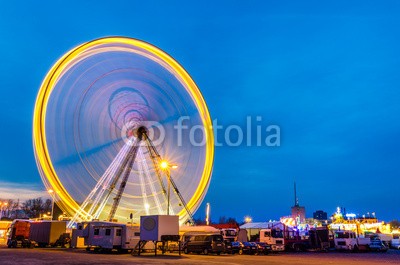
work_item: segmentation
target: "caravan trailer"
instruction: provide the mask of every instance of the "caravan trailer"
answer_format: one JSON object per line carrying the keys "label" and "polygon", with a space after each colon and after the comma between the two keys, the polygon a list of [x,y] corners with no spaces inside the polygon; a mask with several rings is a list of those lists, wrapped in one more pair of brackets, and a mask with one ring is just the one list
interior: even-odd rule
{"label": "caravan trailer", "polygon": [[89,222],[83,222],[78,224],[76,230],[73,230],[72,237],[71,247],[80,247],[79,241],[80,243],[83,237],[83,244],[87,250],[104,250],[109,251],[113,250],[124,251],[128,251],[134,249],[140,239],[140,230],[138,225],[133,225],[101,221],[93,221]]}

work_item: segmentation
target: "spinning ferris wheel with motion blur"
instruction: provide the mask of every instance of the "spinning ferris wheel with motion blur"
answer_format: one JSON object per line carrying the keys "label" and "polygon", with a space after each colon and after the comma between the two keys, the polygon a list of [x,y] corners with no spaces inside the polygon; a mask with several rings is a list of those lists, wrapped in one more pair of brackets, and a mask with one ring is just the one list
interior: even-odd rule
{"label": "spinning ferris wheel with motion blur", "polygon": [[[74,48],[57,61],[45,77],[36,100],[33,124],[33,136],[35,155],[40,174],[46,187],[54,191],[52,195],[58,206],[73,219],[70,223],[95,219],[125,221],[131,216],[137,223],[141,215],[164,214],[179,214],[181,224],[192,219],[192,215],[201,204],[209,185],[213,161],[213,136],[210,116],[204,100],[197,86],[185,70],[170,56],[153,45],[134,39],[122,37],[110,37],[95,40]],[[194,145],[190,142],[191,136],[190,128],[203,128],[196,137],[203,137],[205,145]],[[177,125],[180,118],[185,117],[185,130],[178,131]]]}

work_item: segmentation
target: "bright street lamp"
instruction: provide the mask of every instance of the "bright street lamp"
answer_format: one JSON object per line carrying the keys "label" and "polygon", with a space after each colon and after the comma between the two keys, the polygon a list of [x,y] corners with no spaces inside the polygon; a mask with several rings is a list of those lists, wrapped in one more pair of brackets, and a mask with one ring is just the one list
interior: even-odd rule
{"label": "bright street lamp", "polygon": [[252,222],[252,218],[250,216],[246,216],[244,220],[246,222],[244,223],[248,223]]}
{"label": "bright street lamp", "polygon": [[176,165],[172,165],[167,162],[167,161],[164,160],[160,162],[160,168],[166,173],[168,181],[167,194],[167,215],[169,215],[170,209],[170,189],[171,183],[170,168],[175,169],[179,167]]}
{"label": "bright street lamp", "polygon": [[160,167],[165,170],[166,169],[170,166],[169,165],[167,161],[163,161],[160,163]]}

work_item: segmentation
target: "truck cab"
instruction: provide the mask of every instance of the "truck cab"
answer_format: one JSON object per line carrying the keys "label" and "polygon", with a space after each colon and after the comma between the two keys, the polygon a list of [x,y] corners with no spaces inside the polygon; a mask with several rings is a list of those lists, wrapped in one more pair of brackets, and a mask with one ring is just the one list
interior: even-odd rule
{"label": "truck cab", "polygon": [[21,220],[17,219],[12,222],[11,225],[8,230],[7,235],[7,245],[9,248],[14,247],[14,248],[21,247],[32,247],[31,242],[29,239],[30,230],[31,222],[28,220]]}
{"label": "truck cab", "polygon": [[222,229],[221,230],[221,235],[222,235],[225,242],[230,242],[237,241],[237,239],[238,233],[236,229],[232,228],[224,228]]}
{"label": "truck cab", "polygon": [[260,242],[268,243],[271,247],[271,251],[274,252],[280,252],[284,251],[285,247],[284,246],[284,241],[283,232],[281,229],[277,228],[273,228],[269,229],[261,229],[260,232]]}
{"label": "truck cab", "polygon": [[336,231],[335,234],[334,241],[335,245],[335,249],[340,250],[356,251],[364,249],[365,250],[369,250],[370,240],[370,238],[363,238],[357,237],[356,233],[352,231],[342,230],[344,231]]}

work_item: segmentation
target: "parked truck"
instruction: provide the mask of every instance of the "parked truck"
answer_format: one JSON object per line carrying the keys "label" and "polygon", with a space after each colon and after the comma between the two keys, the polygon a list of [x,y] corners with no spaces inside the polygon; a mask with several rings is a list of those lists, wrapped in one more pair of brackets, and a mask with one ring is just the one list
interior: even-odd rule
{"label": "parked truck", "polygon": [[10,248],[15,248],[19,247],[26,248],[34,247],[34,244],[29,240],[29,236],[31,223],[29,220],[25,220],[15,219],[11,224],[11,225],[8,230],[7,235],[7,246]]}
{"label": "parked truck", "polygon": [[356,252],[361,250],[368,251],[370,250],[370,245],[371,241],[370,238],[360,237],[357,236],[355,232],[346,230],[341,230],[343,231],[337,231],[336,230],[334,239],[335,245],[336,250],[344,250]]}
{"label": "parked truck", "polygon": [[327,227],[323,227],[311,228],[309,230],[301,232],[297,229],[285,226],[283,234],[284,236],[284,240],[285,250],[298,252],[301,251],[326,251],[330,248],[331,244],[331,240],[330,233],[329,229]]}
{"label": "parked truck", "polygon": [[65,247],[69,247],[70,239],[70,234],[66,232],[66,221],[34,221],[29,224],[30,226],[29,239],[34,242],[40,247],[45,247],[49,246],[53,247],[58,246]]}
{"label": "parked truck", "polygon": [[69,244],[69,233],[66,233],[66,222],[60,221],[42,221],[20,220],[19,219],[13,221],[9,229],[8,234],[8,238],[7,243],[8,247],[33,247],[37,246],[41,247],[52,246],[52,247],[57,246],[67,247]]}
{"label": "parked truck", "polygon": [[261,229],[260,232],[260,236],[259,241],[262,242],[266,243],[271,246],[271,251],[274,252],[281,252],[285,250],[283,232],[280,228],[269,228],[265,229]]}

